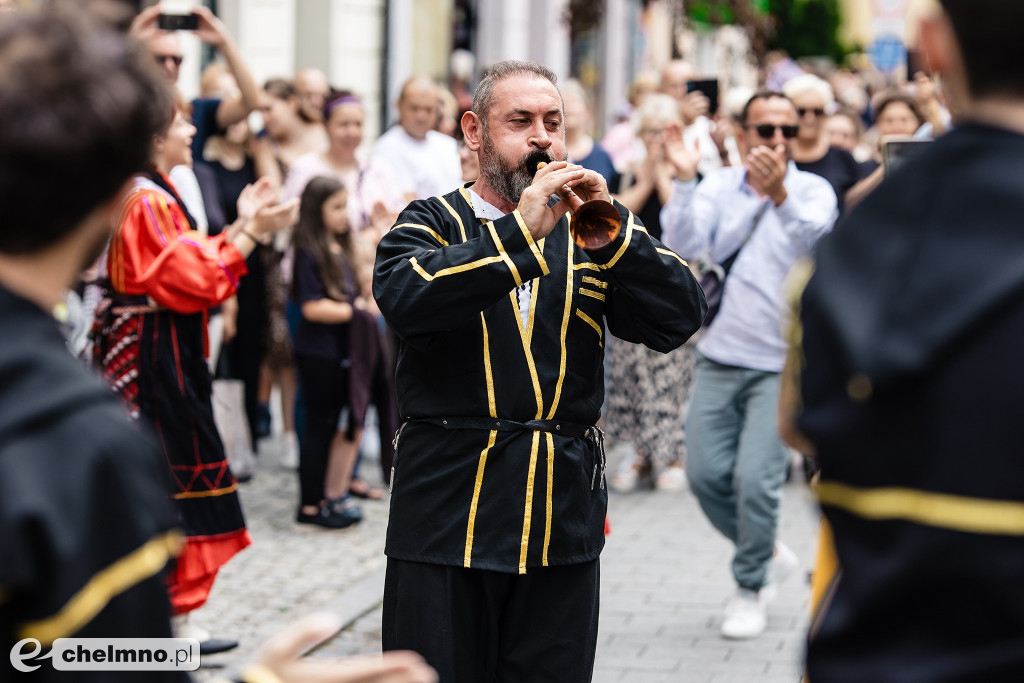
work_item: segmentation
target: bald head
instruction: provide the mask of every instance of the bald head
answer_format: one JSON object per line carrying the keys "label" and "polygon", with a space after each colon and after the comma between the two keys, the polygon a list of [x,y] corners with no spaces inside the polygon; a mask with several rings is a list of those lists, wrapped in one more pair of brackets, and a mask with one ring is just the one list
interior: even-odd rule
{"label": "bald head", "polygon": [[326,103],[326,97],[330,89],[328,78],[321,70],[311,67],[301,69],[297,72],[294,81],[303,109],[313,119],[321,119],[323,107]]}
{"label": "bald head", "polygon": [[694,66],[688,62],[681,60],[672,60],[663,67],[661,74],[660,91],[680,100],[686,94],[686,82],[698,79],[698,72]]}
{"label": "bald head", "polygon": [[439,109],[439,96],[437,86],[430,77],[422,75],[412,77],[406,81],[401,90],[397,106],[399,117],[399,123],[408,135],[418,140],[423,140],[437,121]]}

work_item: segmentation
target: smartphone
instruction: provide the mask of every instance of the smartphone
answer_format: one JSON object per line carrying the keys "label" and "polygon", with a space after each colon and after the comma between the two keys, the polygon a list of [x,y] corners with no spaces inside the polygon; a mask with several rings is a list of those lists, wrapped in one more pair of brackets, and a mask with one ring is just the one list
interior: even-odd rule
{"label": "smartphone", "polygon": [[183,14],[169,14],[161,13],[158,17],[157,25],[160,29],[169,31],[186,30],[196,30],[198,27],[199,16],[195,13]]}
{"label": "smartphone", "polygon": [[718,108],[719,98],[719,85],[717,79],[711,79],[707,80],[688,81],[686,87],[688,93],[698,91],[704,94],[709,99],[709,106],[708,115],[712,116],[716,114]]}
{"label": "smartphone", "polygon": [[888,176],[903,166],[907,161],[924,148],[932,140],[909,138],[899,138],[885,141],[882,146],[882,152],[884,175]]}

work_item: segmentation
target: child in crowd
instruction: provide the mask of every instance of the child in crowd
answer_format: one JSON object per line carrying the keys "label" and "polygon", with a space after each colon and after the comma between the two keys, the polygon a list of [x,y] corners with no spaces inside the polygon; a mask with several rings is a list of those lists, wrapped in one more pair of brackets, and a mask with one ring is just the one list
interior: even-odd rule
{"label": "child in crowd", "polygon": [[[306,401],[306,417],[299,467],[301,505],[297,522],[332,528],[344,528],[361,520],[362,512],[349,497],[350,478],[361,437],[361,426],[351,421],[350,398],[350,325],[356,315],[367,315],[367,299],[360,295],[359,272],[364,256],[356,249],[347,209],[348,191],[337,178],[322,176],[309,181],[301,196],[300,217],[293,235],[295,250],[292,293],[302,313],[294,338],[295,359]],[[338,425],[344,415],[345,423]]]}

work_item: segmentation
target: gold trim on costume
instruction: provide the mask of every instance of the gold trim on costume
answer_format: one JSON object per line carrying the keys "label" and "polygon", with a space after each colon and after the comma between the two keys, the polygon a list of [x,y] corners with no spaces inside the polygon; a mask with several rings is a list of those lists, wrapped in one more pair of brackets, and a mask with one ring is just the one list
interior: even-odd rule
{"label": "gold trim on costume", "polygon": [[626,233],[623,243],[616,253],[607,263],[600,266],[603,269],[607,269],[613,267],[627,250],[631,242],[633,230],[634,230],[634,216],[632,212],[629,212],[628,217]]}
{"label": "gold trim on costume", "polygon": [[608,286],[607,282],[594,277],[586,275],[582,277],[582,283],[590,284],[602,289],[606,289]]}
{"label": "gold trim on costume", "polygon": [[487,446],[481,452],[479,459],[477,471],[467,524],[466,544],[464,558],[464,567],[470,569],[474,536],[475,523],[483,477],[488,453],[495,443],[497,430],[490,430]]}
{"label": "gold trim on costume", "polygon": [[460,265],[442,269],[431,275],[420,265],[415,257],[409,259],[410,263],[415,271],[427,281],[431,281],[436,278],[463,272],[494,263],[503,261],[501,256],[492,256],[468,263]]}
{"label": "gold trim on costume", "polygon": [[821,504],[842,509],[864,518],[878,520],[890,520],[899,519],[949,530],[982,534],[1024,536],[1024,503],[1016,501],[984,499],[905,488],[858,488],[830,481],[820,483],[817,490]]}
{"label": "gold trim on costume", "polygon": [[568,249],[566,270],[567,274],[564,310],[561,329],[560,369],[551,406],[546,419],[554,419],[560,400],[560,396],[565,376],[567,355],[566,342],[568,327],[572,306],[575,268],[573,263],[574,249],[574,242],[568,238]]}
{"label": "gold trim on costume", "polygon": [[593,328],[599,334],[599,346],[603,346],[603,327],[600,325],[580,309],[576,309],[576,315]]}
{"label": "gold trim on costume", "polygon": [[498,251],[498,253],[509,269],[512,275],[517,287],[521,287],[523,283],[517,268],[507,253],[495,229],[493,221],[487,221],[486,226]]}
{"label": "gold trim on costume", "polygon": [[554,458],[554,446],[552,433],[546,431],[547,449],[547,466],[545,531],[542,558],[542,566],[548,566],[548,551],[550,543],[552,524],[553,502],[553,480]]}
{"label": "gold trim on costume", "polygon": [[480,312],[483,336],[484,358],[485,377],[487,394],[488,398],[489,416],[497,418],[494,382],[489,347],[489,335],[484,314]]}
{"label": "gold trim on costume", "polygon": [[535,242],[518,209],[515,209],[513,214],[527,242],[529,248],[537,260],[541,267],[544,275],[549,274],[549,270],[541,250]]}
{"label": "gold trim on costume", "polygon": [[413,228],[423,230],[429,233],[437,241],[444,246],[450,246],[448,242],[439,235],[434,229],[425,225],[410,223],[403,223],[401,224],[397,224],[390,229],[394,230],[405,227]]}
{"label": "gold trim on costume", "polygon": [[184,492],[177,493],[172,496],[175,499],[187,499],[209,497],[215,497],[232,493],[237,490],[237,483],[224,488],[204,491]]}
{"label": "gold trim on costume", "polygon": [[591,290],[585,289],[581,287],[578,291],[580,294],[596,299],[600,301],[605,301],[606,299],[605,294]]}
{"label": "gold trim on costume", "polygon": [[458,224],[463,243],[467,241],[466,231],[461,217],[455,209],[441,196],[437,196],[436,199],[442,203],[456,220]]}
{"label": "gold trim on costume", "polygon": [[684,259],[674,252],[670,250],[661,248],[656,248],[657,252],[662,254],[676,258],[684,267],[688,267],[688,263]]}
{"label": "gold trim on costume", "polygon": [[525,574],[532,517],[532,509],[534,492],[535,472],[537,462],[540,431],[533,431],[530,461],[527,481],[524,519],[519,569],[519,574]]}
{"label": "gold trim on costume", "polygon": [[[542,392],[536,367],[526,329],[523,324],[514,291],[509,293],[509,298],[514,311],[514,316],[519,330],[524,351],[528,366],[537,404],[537,411],[535,419],[540,419],[543,414],[543,399]],[[531,318],[532,316],[532,301],[531,303]]]}
{"label": "gold trim on costume", "polygon": [[[588,269],[598,271],[603,269],[597,264],[589,261],[585,261],[573,265],[573,270],[579,270]],[[571,240],[570,239],[570,244],[573,244]]]}
{"label": "gold trim on costume", "polygon": [[92,576],[86,584],[53,616],[27,623],[20,628],[18,638],[34,638],[44,645],[50,645],[54,640],[74,634],[103,610],[112,599],[162,570],[170,559],[180,552],[182,545],[181,532],[174,530],[152,538],[143,545]]}

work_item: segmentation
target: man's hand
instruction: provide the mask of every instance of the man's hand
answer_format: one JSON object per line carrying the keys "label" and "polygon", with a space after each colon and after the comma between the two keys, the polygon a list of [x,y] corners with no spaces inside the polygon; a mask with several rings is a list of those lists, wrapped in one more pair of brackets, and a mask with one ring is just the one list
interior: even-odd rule
{"label": "man's hand", "polygon": [[215,48],[220,49],[226,42],[230,40],[230,35],[227,29],[221,20],[214,15],[206,6],[196,4],[193,8],[193,13],[199,16],[198,27],[192,33],[198,37],[201,41],[210,45]]}
{"label": "man's hand", "polygon": [[766,146],[759,146],[752,149],[747,156],[747,184],[755,190],[762,197],[767,196],[778,206],[782,204],[788,196],[783,183],[788,167],[788,162],[785,146],[780,145],[773,149]]}
{"label": "man's hand", "polygon": [[134,18],[128,31],[129,36],[144,43],[160,31],[157,22],[162,10],[158,3],[143,10]]}
{"label": "man's hand", "polygon": [[[564,186],[571,188],[582,182],[587,172],[583,167],[559,161],[547,165],[536,173],[532,184],[524,190],[517,208],[528,228],[534,240],[539,240],[550,234],[557,222],[571,207],[564,198],[552,207],[547,205],[550,196],[557,193],[561,196],[560,190]],[[606,185],[603,191],[607,194]]]}
{"label": "man's hand", "polygon": [[314,614],[296,623],[270,639],[262,649],[256,666],[285,683],[436,683],[438,679],[433,669],[426,664],[420,656],[412,652],[389,652],[382,654],[329,660],[312,658],[301,659],[305,653],[334,635],[341,628],[337,618],[327,614]]}
{"label": "man's hand", "polygon": [[696,179],[697,169],[702,157],[699,148],[699,141],[695,140],[694,149],[687,149],[683,139],[683,127],[678,123],[670,123],[666,130],[665,137],[665,152],[667,160],[671,163],[675,171],[676,178],[681,181],[686,182]]}
{"label": "man's hand", "polygon": [[679,102],[679,112],[685,126],[692,125],[695,120],[700,116],[704,115],[709,111],[710,105],[709,99],[701,92],[696,90],[685,95]]}

